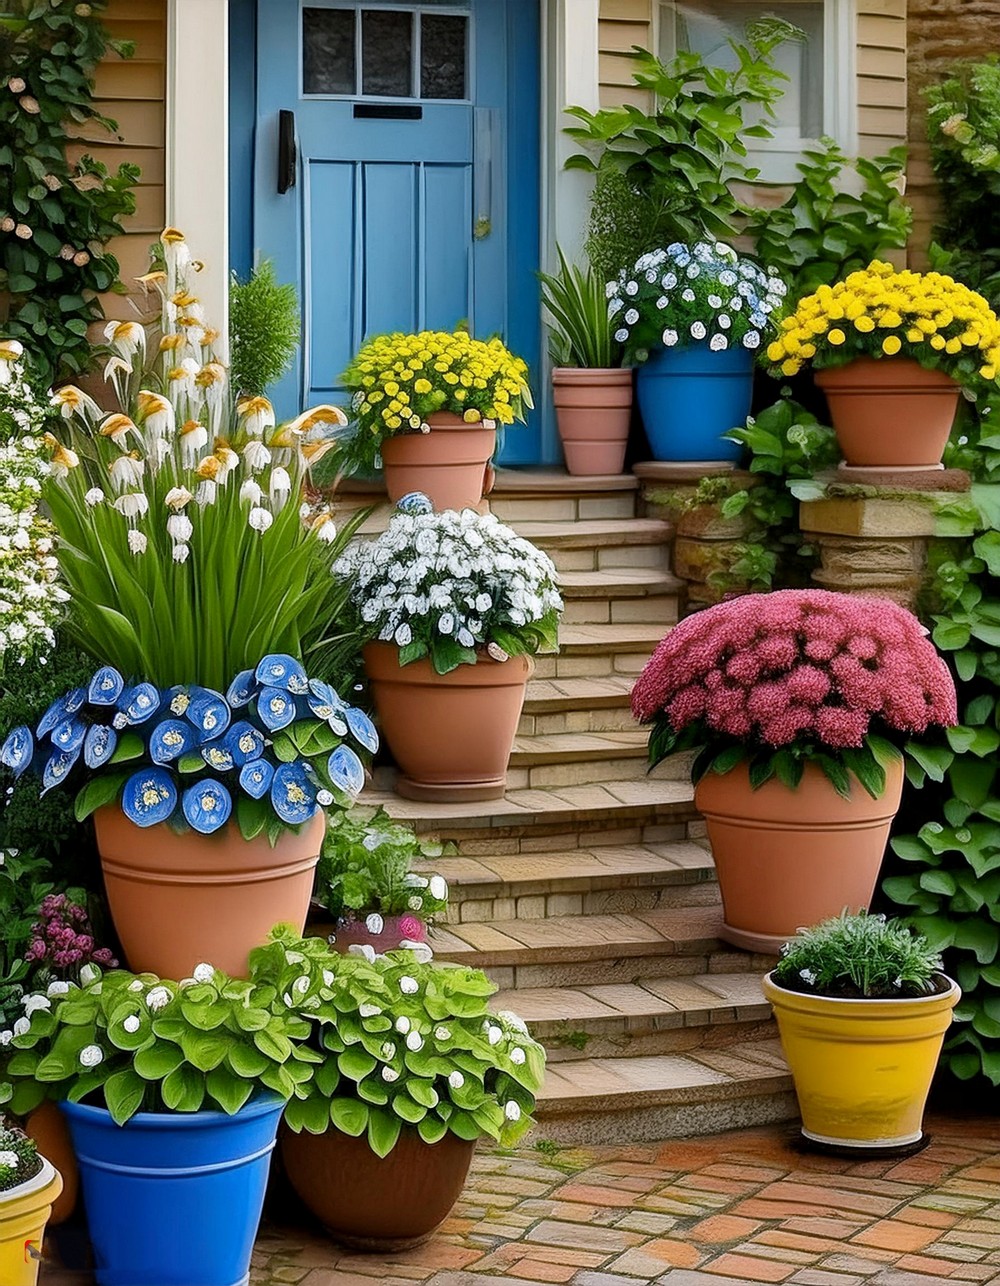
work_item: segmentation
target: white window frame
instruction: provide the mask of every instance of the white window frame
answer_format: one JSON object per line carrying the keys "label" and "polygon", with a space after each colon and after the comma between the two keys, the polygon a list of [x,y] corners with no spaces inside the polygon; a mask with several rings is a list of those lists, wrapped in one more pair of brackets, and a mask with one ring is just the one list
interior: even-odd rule
{"label": "white window frame", "polygon": [[[823,108],[824,134],[831,136],[850,157],[857,153],[857,20],[855,0],[822,0],[824,7],[824,97]],[[802,137],[791,144],[786,140],[748,140],[749,161],[761,171],[757,183],[786,186],[801,177],[796,167],[805,150],[816,143],[818,139]],[[675,8],[675,0],[658,0],[654,7],[654,49],[660,51],[663,23],[670,20],[669,10]]]}

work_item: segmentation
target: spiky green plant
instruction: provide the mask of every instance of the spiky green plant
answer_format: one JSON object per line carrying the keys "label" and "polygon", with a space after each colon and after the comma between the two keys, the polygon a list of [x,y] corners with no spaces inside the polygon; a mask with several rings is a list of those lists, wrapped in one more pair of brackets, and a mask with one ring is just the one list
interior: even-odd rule
{"label": "spiky green plant", "polygon": [[242,282],[234,272],[230,287],[230,382],[235,393],[245,396],[261,396],[289,370],[300,342],[300,315],[296,286],[292,283],[279,283],[271,260],[264,260],[253,269],[249,278]]}
{"label": "spiky green plant", "polygon": [[542,301],[552,320],[550,327],[550,355],[554,366],[603,369],[621,366],[621,346],[613,339],[604,282],[589,264],[583,269],[568,262],[561,248],[557,247],[560,268],[557,274],[539,273]]}

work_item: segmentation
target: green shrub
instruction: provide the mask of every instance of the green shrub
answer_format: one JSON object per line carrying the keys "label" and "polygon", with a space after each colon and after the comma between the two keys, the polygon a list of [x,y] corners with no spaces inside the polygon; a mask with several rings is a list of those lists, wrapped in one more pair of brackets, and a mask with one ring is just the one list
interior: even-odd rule
{"label": "green shrub", "polygon": [[912,932],[904,923],[888,921],[884,915],[845,914],[799,932],[782,950],[781,958],[773,972],[774,981],[787,989],[808,994],[849,999],[897,999],[932,994],[939,989],[937,976],[941,969],[941,958],[925,938]]}
{"label": "green shrub", "polygon": [[300,318],[296,288],[293,283],[277,283],[273,262],[265,259],[253,270],[249,279],[241,282],[234,273],[230,287],[230,356],[231,386],[235,394],[243,396],[261,396],[289,370],[300,342]]}

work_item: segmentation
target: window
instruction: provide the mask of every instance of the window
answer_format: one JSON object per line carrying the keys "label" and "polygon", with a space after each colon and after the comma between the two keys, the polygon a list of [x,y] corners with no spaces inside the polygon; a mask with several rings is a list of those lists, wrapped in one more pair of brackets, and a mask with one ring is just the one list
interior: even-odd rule
{"label": "window", "polygon": [[784,184],[797,178],[796,164],[804,147],[824,134],[832,136],[850,155],[855,151],[856,119],[854,76],[855,27],[852,0],[777,0],[773,4],[754,0],[661,0],[659,7],[659,56],[666,61],[683,49],[697,52],[713,65],[734,69],[737,62],[728,41],[742,41],[747,23],[768,15],[780,17],[797,26],[805,35],[801,43],[786,42],[773,52],[774,63],[789,79],[775,107],[777,118],[769,122],[773,140],[750,140],[753,164],[761,170],[761,181]]}

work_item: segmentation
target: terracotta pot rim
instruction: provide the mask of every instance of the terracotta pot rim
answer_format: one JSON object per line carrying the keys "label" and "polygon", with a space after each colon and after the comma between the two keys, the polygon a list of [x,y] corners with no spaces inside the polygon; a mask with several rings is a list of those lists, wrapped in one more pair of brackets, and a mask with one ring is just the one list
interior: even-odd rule
{"label": "terracotta pot rim", "polygon": [[[426,417],[426,422],[430,427],[432,431],[489,431],[491,426],[495,428],[496,422],[486,423],[481,415],[476,421],[465,421],[461,415],[455,412],[445,411],[437,411]],[[411,436],[406,434],[394,434],[393,437],[400,436]],[[413,433],[420,433],[418,429]]]}
{"label": "terracotta pot rim", "polygon": [[871,383],[877,383],[880,388],[898,387],[917,394],[922,391],[935,392],[959,387],[958,381],[942,369],[925,367],[914,358],[907,356],[877,358],[861,355],[840,366],[822,369],[814,373],[814,381],[821,388],[841,389],[855,385],[866,387]]}
{"label": "terracotta pot rim", "polygon": [[[403,665],[398,664],[399,647],[395,643],[373,640],[363,645],[362,654],[373,648],[371,655],[379,659],[391,676],[412,674],[414,682],[420,681],[415,676],[431,672],[436,680],[442,683],[456,682],[462,679],[475,684],[489,684],[492,680],[486,675],[489,669],[496,670],[503,667],[522,668],[527,664],[534,665],[534,655],[526,653],[508,657],[505,661],[499,661],[485,653],[479,654],[475,663],[463,663],[444,674],[440,674],[434,669],[430,658],[426,656]],[[389,653],[396,655],[397,662],[394,668],[388,666]],[[384,679],[388,676],[384,671],[376,677]],[[474,677],[477,671],[481,677]]]}
{"label": "terracotta pot rim", "polygon": [[952,1007],[948,1002],[956,1003],[962,994],[958,984],[943,972],[934,973],[935,978],[947,986],[929,995],[914,997],[882,998],[836,997],[800,992],[784,987],[774,979],[774,970],[765,975],[763,982],[765,993],[771,992],[788,1008],[804,1009],[812,1012],[849,1013],[853,1019],[861,1018],[884,1019],[893,1009],[908,1011]]}
{"label": "terracotta pot rim", "polygon": [[634,371],[633,367],[564,367],[553,367],[551,373],[553,383],[588,384],[631,383]]}

